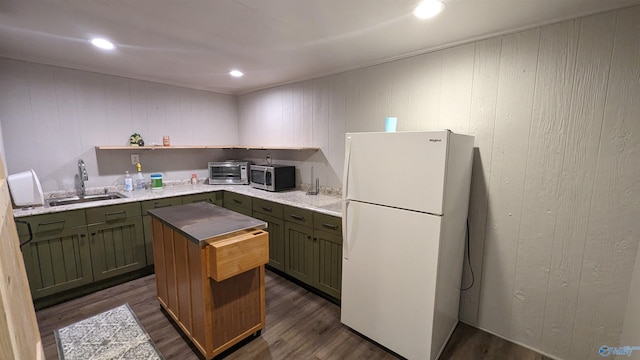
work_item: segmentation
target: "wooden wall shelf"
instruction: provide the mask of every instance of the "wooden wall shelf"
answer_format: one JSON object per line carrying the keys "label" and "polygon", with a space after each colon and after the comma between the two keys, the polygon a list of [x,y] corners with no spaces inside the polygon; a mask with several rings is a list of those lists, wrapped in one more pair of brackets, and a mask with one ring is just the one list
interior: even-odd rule
{"label": "wooden wall shelf", "polygon": [[156,150],[169,150],[192,149],[219,149],[242,150],[285,150],[308,151],[316,151],[320,149],[316,147],[290,147],[268,146],[251,146],[229,145],[200,145],[178,146],[165,146],[160,145],[156,146],[96,146],[96,150],[129,150],[133,151]]}

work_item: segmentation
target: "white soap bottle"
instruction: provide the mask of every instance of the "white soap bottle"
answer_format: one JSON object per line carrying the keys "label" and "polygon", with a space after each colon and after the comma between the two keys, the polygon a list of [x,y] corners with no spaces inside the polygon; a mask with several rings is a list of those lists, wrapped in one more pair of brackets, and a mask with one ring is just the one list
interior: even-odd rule
{"label": "white soap bottle", "polygon": [[128,192],[132,191],[133,189],[133,179],[129,173],[129,171],[127,171],[125,172],[124,183],[124,190]]}

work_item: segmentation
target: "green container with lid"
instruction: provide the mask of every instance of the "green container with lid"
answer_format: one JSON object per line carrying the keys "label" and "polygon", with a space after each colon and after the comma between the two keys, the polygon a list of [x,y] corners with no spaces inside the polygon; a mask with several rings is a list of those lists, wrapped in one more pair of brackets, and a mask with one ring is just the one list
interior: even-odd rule
{"label": "green container with lid", "polygon": [[151,189],[154,190],[161,190],[163,186],[162,181],[162,174],[152,174],[150,175],[151,179]]}

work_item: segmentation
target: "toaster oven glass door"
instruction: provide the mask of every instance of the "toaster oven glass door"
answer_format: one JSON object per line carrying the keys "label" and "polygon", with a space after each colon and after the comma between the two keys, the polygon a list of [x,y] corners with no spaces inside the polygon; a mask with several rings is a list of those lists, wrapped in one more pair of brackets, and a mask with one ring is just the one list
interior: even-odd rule
{"label": "toaster oven glass door", "polygon": [[210,177],[213,179],[224,179],[222,180],[231,179],[241,179],[242,175],[241,174],[241,165],[226,165],[224,166],[212,166],[210,169]]}

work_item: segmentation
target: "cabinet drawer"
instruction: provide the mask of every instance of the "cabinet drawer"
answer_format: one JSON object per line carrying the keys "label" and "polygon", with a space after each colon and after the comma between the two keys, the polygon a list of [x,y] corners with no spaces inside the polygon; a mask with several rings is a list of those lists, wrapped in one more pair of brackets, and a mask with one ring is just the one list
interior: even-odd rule
{"label": "cabinet drawer", "polygon": [[188,204],[198,202],[208,202],[215,205],[222,206],[222,191],[217,191],[215,192],[209,192],[190,195],[186,195],[182,197],[182,204]]}
{"label": "cabinet drawer", "polygon": [[250,210],[252,209],[252,198],[248,196],[230,192],[224,192],[224,206],[226,207],[229,205],[233,206],[240,207]]}
{"label": "cabinet drawer", "polygon": [[289,206],[284,205],[284,220],[310,227],[312,226],[313,222],[313,211]]}
{"label": "cabinet drawer", "polygon": [[265,200],[256,198],[253,198],[253,211],[277,217],[278,218],[283,218],[283,209],[284,205]]}
{"label": "cabinet drawer", "polygon": [[145,201],[141,202],[141,207],[142,215],[147,215],[147,211],[150,209],[159,208],[168,206],[172,206],[181,205],[182,201],[181,197],[169,197],[167,198],[163,198]]}
{"label": "cabinet drawer", "polygon": [[335,235],[342,236],[342,220],[341,218],[319,213],[313,212],[313,223],[315,229],[324,231]]}
{"label": "cabinet drawer", "polygon": [[[63,212],[47,214],[18,218],[18,220],[30,222],[29,223],[34,234],[55,231],[60,231],[63,229],[86,225],[85,210],[73,210]],[[28,235],[27,225],[22,223],[16,223],[19,236],[23,236]]]}
{"label": "cabinet drawer", "polygon": [[140,204],[138,202],[132,203],[114,205],[92,208],[86,209],[87,223],[90,224],[110,222],[117,221],[121,221],[131,217],[140,216],[141,212]]}
{"label": "cabinet drawer", "polygon": [[268,233],[263,230],[246,230],[228,235],[207,245],[207,269],[209,277],[219,282],[244,272],[265,264],[269,261],[269,254]]}

